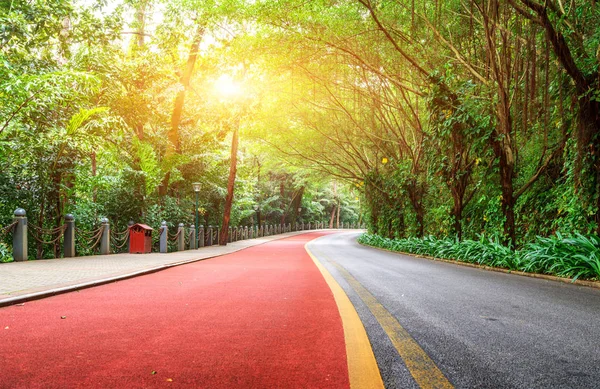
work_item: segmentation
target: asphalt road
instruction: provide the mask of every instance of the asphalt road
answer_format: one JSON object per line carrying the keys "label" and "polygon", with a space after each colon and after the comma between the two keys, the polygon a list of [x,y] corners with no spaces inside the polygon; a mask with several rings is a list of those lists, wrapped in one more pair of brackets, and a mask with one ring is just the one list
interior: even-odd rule
{"label": "asphalt road", "polygon": [[[356,243],[357,232],[324,236],[306,245],[343,287],[357,310],[366,329],[387,388],[441,387],[442,385],[425,381],[431,376],[429,369],[437,367],[450,384],[458,388],[600,388],[600,290],[550,281],[482,270],[387,252],[362,246]],[[414,349],[420,347],[421,355]],[[429,364],[422,362],[429,358]]]}

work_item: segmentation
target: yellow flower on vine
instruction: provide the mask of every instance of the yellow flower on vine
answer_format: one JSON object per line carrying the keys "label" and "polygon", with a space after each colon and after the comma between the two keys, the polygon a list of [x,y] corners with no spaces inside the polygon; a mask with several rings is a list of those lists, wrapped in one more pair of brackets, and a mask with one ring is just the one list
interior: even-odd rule
{"label": "yellow flower on vine", "polygon": [[384,165],[388,163],[388,160],[385,156],[384,158],[382,158],[381,162],[383,163],[381,164],[385,164]]}

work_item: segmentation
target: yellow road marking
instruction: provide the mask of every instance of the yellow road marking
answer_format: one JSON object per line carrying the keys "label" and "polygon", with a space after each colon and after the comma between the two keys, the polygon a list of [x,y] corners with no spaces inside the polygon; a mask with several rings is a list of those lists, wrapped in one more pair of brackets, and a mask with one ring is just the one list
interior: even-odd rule
{"label": "yellow road marking", "polygon": [[439,369],[434,362],[402,326],[394,316],[390,314],[368,290],[345,269],[335,262],[330,260],[367,306],[388,336],[416,382],[421,388],[425,389],[434,388],[438,389],[443,388],[453,388],[453,386]]}
{"label": "yellow road marking", "polygon": [[367,336],[366,331],[353,305],[343,290],[327,270],[315,257],[305,244],[305,249],[315,264],[322,274],[333,294],[342,320],[345,341],[350,384],[351,389],[383,389],[384,387],[378,366],[369,340]]}

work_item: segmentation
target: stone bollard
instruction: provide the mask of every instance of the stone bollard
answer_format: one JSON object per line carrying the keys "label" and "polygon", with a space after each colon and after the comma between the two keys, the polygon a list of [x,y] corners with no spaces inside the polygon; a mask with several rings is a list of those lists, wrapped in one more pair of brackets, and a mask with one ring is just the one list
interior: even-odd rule
{"label": "stone bollard", "polygon": [[198,248],[204,247],[205,243],[205,239],[204,226],[202,225],[199,226],[198,239]]}
{"label": "stone bollard", "polygon": [[26,261],[28,258],[28,246],[27,221],[26,212],[23,208],[19,208],[14,211],[14,222],[18,223],[14,226],[13,235],[13,257],[15,261]]}
{"label": "stone bollard", "polygon": [[301,231],[305,230],[304,229],[304,223],[302,220],[301,225]]}
{"label": "stone bollard", "polygon": [[168,253],[168,229],[167,222],[162,220],[161,224],[159,240],[159,249],[160,253]]}
{"label": "stone bollard", "polygon": [[129,253],[130,251],[131,235],[130,236],[131,231],[131,227],[136,223],[132,220],[131,219],[128,223],[128,229],[129,233],[127,236],[127,252]]}
{"label": "stone bollard", "polygon": [[191,224],[189,230],[189,250],[198,248],[196,246],[197,241],[196,236],[196,232],[195,225],[193,224]]}
{"label": "stone bollard", "polygon": [[102,232],[100,244],[100,255],[106,255],[110,254],[110,226],[109,221],[106,217],[101,219]]}
{"label": "stone bollard", "polygon": [[228,229],[227,243],[231,243],[232,241],[232,234],[233,230],[231,226],[229,226]]}
{"label": "stone bollard", "polygon": [[210,225],[208,227],[208,239],[207,246],[212,246],[213,244],[213,227],[214,226]]}
{"label": "stone bollard", "polygon": [[75,257],[75,217],[71,214],[65,215],[65,220],[66,228],[64,233],[63,246],[63,256],[66,258],[71,257]]}
{"label": "stone bollard", "polygon": [[185,249],[185,228],[183,223],[179,223],[178,228],[177,248],[177,251],[184,251]]}
{"label": "stone bollard", "polygon": [[243,235],[243,239],[246,240],[248,239],[248,226],[245,226],[244,228]]}

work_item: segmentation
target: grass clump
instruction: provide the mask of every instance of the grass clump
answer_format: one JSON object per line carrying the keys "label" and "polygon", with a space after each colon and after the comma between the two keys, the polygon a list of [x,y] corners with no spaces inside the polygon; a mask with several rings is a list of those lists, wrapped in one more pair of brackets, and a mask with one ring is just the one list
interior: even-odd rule
{"label": "grass clump", "polygon": [[420,238],[390,239],[373,234],[363,234],[358,239],[360,243],[393,251],[404,252],[441,258],[512,270],[534,273],[539,273],[577,279],[583,279],[596,280],[600,279],[600,237],[577,234],[571,237],[564,237],[559,234],[552,237],[537,237],[535,241],[527,244],[522,249],[514,251],[503,245],[499,241],[481,236],[479,240],[466,240],[460,241],[454,238],[438,238],[431,236]]}

